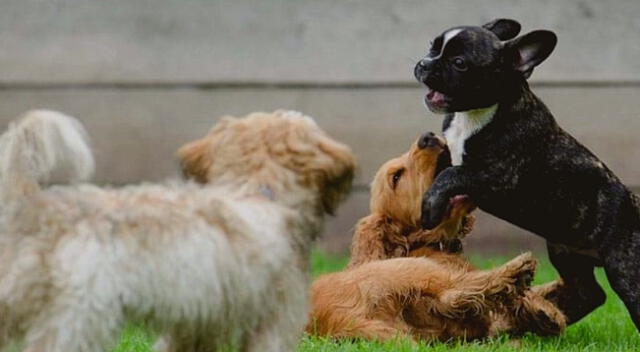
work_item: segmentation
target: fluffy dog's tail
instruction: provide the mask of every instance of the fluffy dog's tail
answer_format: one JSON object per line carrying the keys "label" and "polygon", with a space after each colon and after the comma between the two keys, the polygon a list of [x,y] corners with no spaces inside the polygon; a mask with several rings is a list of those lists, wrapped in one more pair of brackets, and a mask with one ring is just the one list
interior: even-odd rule
{"label": "fluffy dog's tail", "polygon": [[87,133],[79,121],[74,118],[55,111],[43,110],[35,110],[27,113],[22,117],[10,124],[8,129],[0,138],[0,207],[5,208],[39,192],[42,184],[61,183],[68,183],[83,180],[91,176],[94,170],[94,159],[88,143]]}

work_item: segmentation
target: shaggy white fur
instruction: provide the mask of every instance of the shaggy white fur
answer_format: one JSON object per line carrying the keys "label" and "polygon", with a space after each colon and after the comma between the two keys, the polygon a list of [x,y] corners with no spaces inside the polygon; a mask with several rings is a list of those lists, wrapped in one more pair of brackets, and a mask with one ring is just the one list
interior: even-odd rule
{"label": "shaggy white fur", "polygon": [[[0,349],[10,341],[24,339],[25,351],[104,351],[112,347],[127,321],[143,322],[164,336],[156,348],[167,351],[215,351],[228,348],[250,351],[288,351],[294,349],[307,318],[308,260],[311,242],[320,232],[323,215],[336,207],[348,192],[355,162],[349,148],[329,138],[310,118],[282,110],[271,114],[255,114],[243,119],[226,118],[205,137],[184,147],[180,153],[186,175],[207,183],[144,184],[114,189],[85,184],[43,186],[44,182],[80,181],[92,174],[93,160],[83,128],[77,120],[55,112],[35,111],[14,123],[0,139]],[[273,200],[260,193],[266,186],[273,191]]]}

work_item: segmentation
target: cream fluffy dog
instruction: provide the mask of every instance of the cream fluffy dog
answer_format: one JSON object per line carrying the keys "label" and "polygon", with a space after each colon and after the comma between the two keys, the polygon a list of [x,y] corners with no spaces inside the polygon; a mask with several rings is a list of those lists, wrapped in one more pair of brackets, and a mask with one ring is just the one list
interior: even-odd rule
{"label": "cream fluffy dog", "polygon": [[47,183],[69,183],[87,178],[93,171],[93,160],[83,128],[75,119],[50,111],[34,111],[11,125],[0,141],[0,348],[15,339],[24,339],[25,351],[105,351],[114,345],[125,322],[142,321],[166,337],[157,347],[167,351],[210,351],[233,347],[245,351],[288,351],[294,349],[307,318],[309,253],[311,243],[320,231],[324,214],[332,212],[349,191],[355,162],[349,148],[331,139],[308,117],[295,112],[278,111],[272,114],[253,114],[243,119],[223,118],[206,137],[183,147],[179,152],[186,174],[210,183],[205,186],[193,183],[147,184],[117,188],[102,188],[88,184],[43,186]]}

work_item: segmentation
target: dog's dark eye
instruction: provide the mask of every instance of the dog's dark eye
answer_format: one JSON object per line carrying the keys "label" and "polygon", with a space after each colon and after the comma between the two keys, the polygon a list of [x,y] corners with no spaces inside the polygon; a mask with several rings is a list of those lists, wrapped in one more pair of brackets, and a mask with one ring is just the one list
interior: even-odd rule
{"label": "dog's dark eye", "polygon": [[464,59],[461,57],[455,57],[452,62],[455,69],[459,71],[463,71],[467,70],[468,67],[467,66]]}
{"label": "dog's dark eye", "polygon": [[395,172],[394,173],[392,177],[392,187],[395,189],[397,185],[397,184],[405,170],[403,169],[404,168],[400,169]]}

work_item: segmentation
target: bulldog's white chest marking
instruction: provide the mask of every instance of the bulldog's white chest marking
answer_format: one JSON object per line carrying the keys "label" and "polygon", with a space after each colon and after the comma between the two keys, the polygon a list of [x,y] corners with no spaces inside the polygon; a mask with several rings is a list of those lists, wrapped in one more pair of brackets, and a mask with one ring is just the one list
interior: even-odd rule
{"label": "bulldog's white chest marking", "polygon": [[465,152],[464,148],[466,140],[480,130],[491,121],[498,107],[498,103],[494,105],[486,108],[461,112],[456,112],[450,124],[444,132],[444,136],[447,142],[451,154],[452,164],[455,166],[461,165]]}

